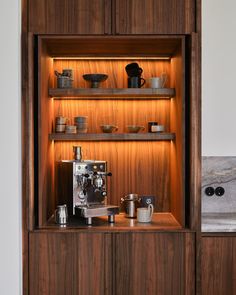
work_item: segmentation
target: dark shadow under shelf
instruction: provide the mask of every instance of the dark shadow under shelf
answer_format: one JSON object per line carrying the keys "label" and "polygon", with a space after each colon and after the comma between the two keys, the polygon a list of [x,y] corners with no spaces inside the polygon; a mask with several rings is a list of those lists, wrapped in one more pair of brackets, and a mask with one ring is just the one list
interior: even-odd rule
{"label": "dark shadow under shelf", "polygon": [[58,88],[49,88],[49,96],[55,99],[119,99],[123,100],[130,99],[169,99],[175,96],[175,88],[161,88],[157,89],[151,88],[96,88],[64,88],[66,89]]}
{"label": "dark shadow under shelf", "polygon": [[97,133],[75,134],[57,133],[53,133],[49,135],[49,139],[51,140],[62,141],[167,141],[174,140],[175,138],[175,133],[121,133]]}

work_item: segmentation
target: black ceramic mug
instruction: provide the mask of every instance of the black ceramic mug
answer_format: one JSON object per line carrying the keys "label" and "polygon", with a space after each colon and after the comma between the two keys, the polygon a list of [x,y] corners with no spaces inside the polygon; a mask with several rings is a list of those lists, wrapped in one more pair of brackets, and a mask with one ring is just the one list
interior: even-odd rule
{"label": "black ceramic mug", "polygon": [[128,88],[141,88],[145,83],[146,82],[145,79],[142,78],[138,76],[134,76],[136,77],[129,77],[128,80]]}
{"label": "black ceramic mug", "polygon": [[131,77],[137,76],[141,76],[142,72],[143,72],[142,67],[141,69],[137,63],[131,63],[127,65],[126,65],[125,69],[127,73],[128,76]]}

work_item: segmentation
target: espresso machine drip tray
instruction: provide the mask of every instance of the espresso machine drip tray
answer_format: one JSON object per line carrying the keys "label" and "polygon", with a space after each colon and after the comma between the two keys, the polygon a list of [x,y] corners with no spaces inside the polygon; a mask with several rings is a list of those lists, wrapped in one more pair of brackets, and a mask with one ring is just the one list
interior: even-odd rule
{"label": "espresso machine drip tray", "polygon": [[108,222],[110,223],[114,223],[115,221],[115,215],[119,214],[119,208],[118,206],[110,205],[90,205],[89,207],[85,206],[75,206],[75,216],[80,217],[82,217],[86,219],[86,223],[89,225],[93,224],[92,223],[92,218],[95,217],[104,216],[108,216]]}

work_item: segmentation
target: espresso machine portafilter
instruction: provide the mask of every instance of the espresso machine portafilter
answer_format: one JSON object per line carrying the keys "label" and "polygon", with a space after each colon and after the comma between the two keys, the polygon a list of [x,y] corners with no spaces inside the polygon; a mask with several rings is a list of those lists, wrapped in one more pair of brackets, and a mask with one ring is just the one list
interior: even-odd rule
{"label": "espresso machine portafilter", "polygon": [[67,173],[67,179],[70,179],[64,183],[69,187],[63,189],[62,191],[68,193],[71,202],[72,198],[72,206],[67,206],[73,210],[68,209],[75,216],[86,219],[87,224],[92,224],[92,218],[100,216],[108,216],[108,221],[112,224],[115,220],[115,215],[119,213],[119,207],[117,206],[107,204],[107,177],[111,177],[112,173],[107,171],[107,165],[106,161],[90,160],[82,160],[82,150],[80,146],[73,146],[74,157],[74,161],[61,161],[60,166],[61,173],[65,178],[65,173]]}

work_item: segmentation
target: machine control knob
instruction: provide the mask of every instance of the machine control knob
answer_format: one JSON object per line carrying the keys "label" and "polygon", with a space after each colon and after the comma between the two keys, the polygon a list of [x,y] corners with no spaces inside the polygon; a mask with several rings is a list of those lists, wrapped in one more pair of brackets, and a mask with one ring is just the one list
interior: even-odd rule
{"label": "machine control knob", "polygon": [[107,176],[112,176],[112,174],[113,173],[109,172],[108,171]]}
{"label": "machine control knob", "polygon": [[96,164],[95,166],[94,164],[93,169],[95,169],[96,171],[97,167]]}
{"label": "machine control knob", "polygon": [[105,197],[107,194],[106,190],[105,192],[104,190],[102,193],[102,197],[103,195]]}
{"label": "machine control knob", "polygon": [[84,177],[89,178],[89,174],[85,173],[87,174],[84,174]]}
{"label": "machine control knob", "polygon": [[104,167],[103,165],[100,165],[100,166],[101,171]]}

